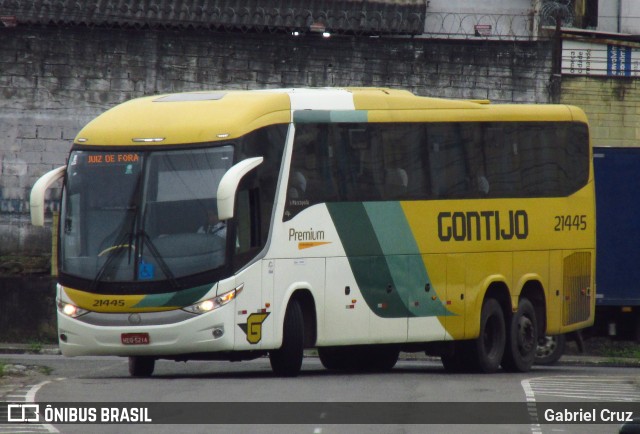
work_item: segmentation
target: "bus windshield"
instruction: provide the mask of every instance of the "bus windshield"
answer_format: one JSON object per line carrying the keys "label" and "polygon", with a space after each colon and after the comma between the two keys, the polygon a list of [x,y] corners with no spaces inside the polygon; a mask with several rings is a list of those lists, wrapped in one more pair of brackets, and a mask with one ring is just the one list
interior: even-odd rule
{"label": "bus windshield", "polygon": [[223,175],[233,164],[233,146],[227,145],[210,148],[146,152],[126,151],[73,151],[70,156],[61,213],[60,272],[91,281],[94,287],[103,282],[159,281],[176,279],[216,269],[225,266],[226,250],[226,223],[217,220],[216,194],[218,185]]}

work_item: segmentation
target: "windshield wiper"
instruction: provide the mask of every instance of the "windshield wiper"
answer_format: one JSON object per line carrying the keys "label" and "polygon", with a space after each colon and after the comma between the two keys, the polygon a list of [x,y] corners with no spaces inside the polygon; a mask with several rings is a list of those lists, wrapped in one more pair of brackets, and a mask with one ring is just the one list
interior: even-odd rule
{"label": "windshield wiper", "polygon": [[[141,181],[141,177],[139,174],[135,182],[135,186],[133,190],[133,194],[129,197],[129,201],[126,213],[120,226],[118,234],[115,238],[115,244],[98,253],[98,257],[105,253],[109,253],[105,262],[98,271],[90,286],[90,291],[93,292],[101,281],[103,276],[115,259],[119,257],[124,247],[129,251],[128,260],[131,264],[131,258],[132,250],[135,251],[134,237],[134,233],[138,217],[139,211],[137,204],[140,196]],[[128,244],[124,243],[128,240]]]}
{"label": "windshield wiper", "polygon": [[[142,240],[142,245],[146,245],[151,253],[151,255],[157,263],[162,271],[169,281],[173,289],[178,289],[179,285],[176,280],[175,276],[167,264],[147,233],[143,229],[137,234]],[[142,257],[142,246],[141,248],[140,256]]]}
{"label": "windshield wiper", "polygon": [[117,257],[119,257],[125,248],[128,250],[128,262],[131,263],[131,254],[135,247],[134,242],[134,230],[136,219],[136,208],[133,206],[132,211],[133,218],[126,218],[125,219],[121,227],[120,232],[116,238],[114,245],[97,254],[99,258],[104,253],[108,253],[107,259],[98,271],[90,286],[90,291],[93,292],[101,281],[103,276]]}

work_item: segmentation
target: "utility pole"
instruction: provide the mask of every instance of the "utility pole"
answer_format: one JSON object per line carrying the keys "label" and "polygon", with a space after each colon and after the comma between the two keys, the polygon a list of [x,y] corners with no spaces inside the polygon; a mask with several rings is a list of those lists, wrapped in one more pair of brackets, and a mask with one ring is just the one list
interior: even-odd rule
{"label": "utility pole", "polygon": [[555,16],[555,30],[553,38],[552,61],[552,67],[549,88],[550,98],[552,103],[560,103],[561,97],[561,86],[562,76],[561,72],[562,64],[562,32],[561,28],[562,24],[562,16],[561,9],[557,8]]}

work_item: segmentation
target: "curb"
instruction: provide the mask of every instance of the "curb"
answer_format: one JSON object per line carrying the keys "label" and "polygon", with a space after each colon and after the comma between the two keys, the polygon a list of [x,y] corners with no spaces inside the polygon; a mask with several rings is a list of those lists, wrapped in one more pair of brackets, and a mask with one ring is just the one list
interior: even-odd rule
{"label": "curb", "polygon": [[29,344],[7,343],[0,343],[0,354],[13,354],[56,355],[62,355],[57,345],[37,345]]}

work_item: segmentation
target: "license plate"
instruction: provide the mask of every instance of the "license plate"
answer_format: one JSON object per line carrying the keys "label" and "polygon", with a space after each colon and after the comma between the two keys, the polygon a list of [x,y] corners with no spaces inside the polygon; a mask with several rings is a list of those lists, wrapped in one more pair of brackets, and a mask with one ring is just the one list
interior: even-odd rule
{"label": "license plate", "polygon": [[146,345],[150,343],[149,333],[121,333],[121,341],[123,345]]}

